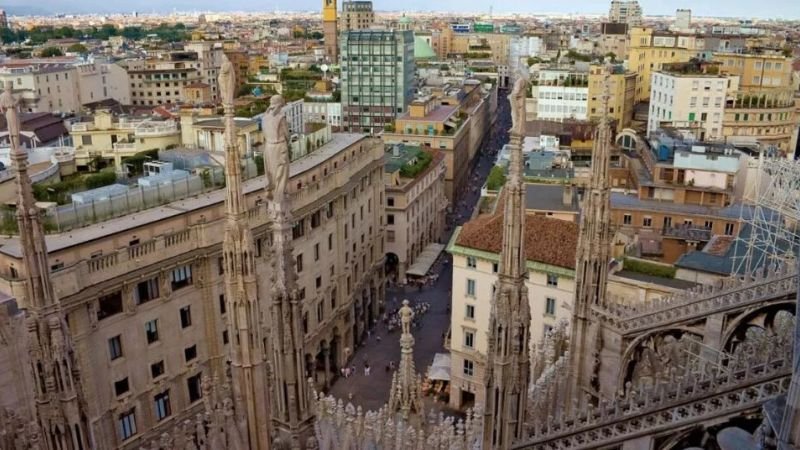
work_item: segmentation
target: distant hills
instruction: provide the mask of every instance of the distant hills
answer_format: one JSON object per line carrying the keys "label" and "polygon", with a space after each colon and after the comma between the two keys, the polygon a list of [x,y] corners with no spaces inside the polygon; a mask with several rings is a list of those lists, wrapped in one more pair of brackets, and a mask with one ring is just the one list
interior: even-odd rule
{"label": "distant hills", "polygon": [[36,15],[48,15],[53,14],[53,11],[49,10],[46,8],[36,5],[26,5],[22,4],[16,5],[4,4],[0,9],[4,9],[8,16],[12,16],[17,15],[17,16]]}

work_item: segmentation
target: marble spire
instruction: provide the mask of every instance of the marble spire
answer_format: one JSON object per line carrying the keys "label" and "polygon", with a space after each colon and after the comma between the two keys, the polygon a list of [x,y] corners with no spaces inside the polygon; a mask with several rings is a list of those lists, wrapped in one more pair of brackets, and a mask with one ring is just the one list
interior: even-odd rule
{"label": "marble spire", "polygon": [[609,115],[610,83],[610,67],[606,67],[602,98],[603,112],[594,137],[592,157],[592,174],[583,199],[576,259],[576,286],[571,331],[569,398],[581,400],[586,394],[595,395],[599,387],[597,382],[595,356],[589,355],[593,348],[601,344],[589,331],[591,306],[605,303],[609,264],[611,257],[610,248],[612,236],[610,225],[610,208],[609,165],[612,140],[611,119]]}
{"label": "marble spire", "polygon": [[399,312],[401,322],[402,332],[400,337],[401,357],[398,369],[393,375],[388,406],[390,411],[399,413],[403,419],[408,420],[412,413],[421,416],[423,411],[421,385],[421,379],[415,368],[413,354],[414,338],[411,333],[411,323],[415,313],[410,306],[408,300],[404,300]]}
{"label": "marble spire", "polygon": [[271,308],[272,373],[274,380],[273,393],[275,400],[273,411],[273,424],[280,432],[280,440],[289,444],[292,449],[300,448],[301,443],[313,435],[313,415],[305,357],[305,333],[302,320],[302,299],[297,281],[296,262],[294,255],[292,228],[294,223],[286,187],[288,183],[289,161],[289,145],[283,99],[279,96],[272,96],[270,109],[265,114],[263,125],[266,143],[265,157],[267,185],[264,190],[269,200],[269,214],[271,219],[272,237]]}
{"label": "marble spire", "polygon": [[230,339],[229,354],[233,392],[233,410],[236,414],[228,418],[237,424],[237,428],[246,429],[248,448],[254,450],[265,450],[270,448],[269,432],[270,418],[267,356],[260,322],[261,314],[255,270],[255,252],[253,236],[248,223],[242,184],[241,159],[237,142],[233,100],[235,89],[233,64],[226,59],[221,69],[219,82],[224,110],[226,169],[226,221],[223,245],[224,274],[226,290],[227,324]]}
{"label": "marble spire", "polygon": [[511,104],[513,125],[511,132],[509,174],[505,188],[504,229],[497,284],[489,321],[484,427],[483,448],[504,450],[510,448],[511,444],[524,436],[527,395],[530,373],[529,346],[531,317],[525,280],[527,275],[524,247],[525,218],[522,143],[525,126],[525,102],[528,86],[527,75],[519,74],[509,98]]}
{"label": "marble spire", "polygon": [[35,203],[31,180],[28,173],[28,162],[27,153],[20,145],[20,121],[18,113],[18,101],[13,95],[13,82],[6,81],[5,91],[0,96],[0,109],[5,114],[9,132],[10,154],[16,174],[17,200],[16,214],[24,267],[25,297],[22,307],[26,310],[26,320],[28,352],[35,384],[35,406],[36,420],[43,436],[42,444],[46,449],[73,450],[90,448],[85,420],[87,413],[69,329],[66,323],[64,314],[50,279],[50,267],[41,214]]}

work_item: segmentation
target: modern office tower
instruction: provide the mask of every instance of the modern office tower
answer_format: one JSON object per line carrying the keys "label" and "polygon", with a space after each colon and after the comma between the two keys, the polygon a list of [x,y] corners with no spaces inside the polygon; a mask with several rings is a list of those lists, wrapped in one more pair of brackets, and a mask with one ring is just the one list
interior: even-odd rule
{"label": "modern office tower", "polygon": [[360,30],[342,34],[341,74],[343,127],[344,131],[374,133],[383,130],[386,125],[391,125],[396,117],[405,112],[412,99],[413,93],[414,59],[414,39],[412,31],[376,30]]}
{"label": "modern office tower", "polygon": [[341,25],[342,32],[347,32],[353,30],[369,29],[374,23],[374,18],[373,5],[371,1],[345,1],[342,6]]}
{"label": "modern office tower", "polygon": [[642,17],[642,10],[637,0],[624,1],[616,0],[612,0],[609,13],[609,22],[624,23],[631,25],[637,25],[641,23]]}

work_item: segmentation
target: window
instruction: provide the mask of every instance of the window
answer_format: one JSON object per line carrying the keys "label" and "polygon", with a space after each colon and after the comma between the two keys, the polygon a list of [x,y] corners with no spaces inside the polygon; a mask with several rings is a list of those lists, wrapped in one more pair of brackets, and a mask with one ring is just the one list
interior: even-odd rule
{"label": "window", "polygon": [[556,300],[553,298],[548,298],[550,297],[546,298],[546,302],[545,315],[551,316],[555,316],[556,304]]}
{"label": "window", "polygon": [[394,230],[387,230],[387,242],[393,243],[394,241],[395,243],[395,234]]}
{"label": "window", "polygon": [[467,259],[467,267],[474,269],[476,268],[476,258],[474,257],[468,256]]}
{"label": "window", "polygon": [[473,331],[465,330],[464,333],[464,346],[467,348],[474,348],[475,340],[475,332]]}
{"label": "window", "polygon": [[314,260],[317,261],[319,260],[320,256],[320,250],[319,245],[320,244],[316,243],[314,245]]}
{"label": "window", "polygon": [[387,224],[390,225],[394,225],[395,223],[395,218],[393,214],[387,214]]}
{"label": "window", "polygon": [[164,374],[165,370],[165,366],[163,360],[157,362],[150,365],[151,373],[152,378],[154,379]]}
{"label": "window", "polygon": [[159,340],[158,328],[157,323],[157,319],[154,319],[145,323],[145,328],[146,336],[148,344],[150,344]]}
{"label": "window", "polygon": [[470,377],[474,375],[474,362],[470,360],[465,359],[463,363],[463,371],[464,375],[469,376],[471,376]]}
{"label": "window", "polygon": [[465,317],[468,319],[473,319],[474,321],[475,315],[475,309],[474,305],[467,304],[465,307]]}
{"label": "window", "polygon": [[193,360],[197,357],[197,350],[196,345],[192,345],[192,346],[185,348],[184,352],[185,360],[187,363]]}
{"label": "window", "polygon": [[107,318],[122,312],[123,310],[123,303],[121,290],[116,292],[98,297],[98,304],[97,319],[100,320]]}
{"label": "window", "polygon": [[292,230],[292,235],[293,239],[297,239],[303,236],[304,236],[304,219],[302,219],[294,223]]}
{"label": "window", "polygon": [[725,235],[727,235],[732,236],[734,231],[734,224],[732,223],[726,223],[725,228]]}
{"label": "window", "polygon": [[713,221],[707,220],[704,223],[704,228],[711,230],[713,227]]}
{"label": "window", "polygon": [[644,217],[643,220],[643,227],[651,227],[652,225],[652,218],[650,217]]}
{"label": "window", "polygon": [[546,281],[547,286],[557,287],[558,285],[558,276],[554,274],[547,274],[547,283]]}
{"label": "window", "polygon": [[135,418],[135,409],[132,409],[124,413],[120,414],[118,421],[119,426],[120,438],[123,441],[129,439],[137,433]]}
{"label": "window", "polygon": [[82,135],[81,137],[81,141],[82,145],[91,146],[92,144],[92,136],[90,135]]}
{"label": "window", "polygon": [[129,391],[129,382],[127,377],[122,379],[115,382],[114,385],[115,396],[120,396],[125,393]]}
{"label": "window", "polygon": [[494,262],[492,264],[492,273],[498,273],[499,269],[499,264],[500,263]]}
{"label": "window", "polygon": [[163,420],[171,415],[171,410],[169,398],[169,390],[162,393],[155,396],[154,400],[156,416],[157,420]]}
{"label": "window", "polygon": [[623,219],[623,224],[626,225],[631,225],[632,223],[632,215],[630,214],[624,214]]}
{"label": "window", "polygon": [[328,250],[332,250],[333,249],[332,240],[333,237],[331,232],[328,236]]}
{"label": "window", "polygon": [[201,374],[199,373],[191,377],[187,378],[187,388],[188,390],[190,403],[194,403],[202,398],[201,379]]}
{"label": "window", "polygon": [[388,197],[387,195],[387,206],[392,207],[393,207],[395,203],[394,202],[394,198],[392,197]]}
{"label": "window", "polygon": [[227,330],[223,330],[222,334],[223,342],[224,345],[228,344],[229,340],[228,332]]}
{"label": "window", "polygon": [[149,279],[138,283],[134,292],[136,303],[137,305],[142,304],[159,297],[159,281],[157,276],[153,278]]}
{"label": "window", "polygon": [[113,337],[108,340],[110,357],[110,360],[114,360],[119,358],[123,356],[122,346],[121,341],[121,335],[116,335],[118,336]]}
{"label": "window", "polygon": [[467,296],[474,297],[475,297],[476,285],[476,284],[475,280],[471,279],[467,279]]}
{"label": "window", "polygon": [[224,257],[219,257],[217,258],[218,268],[218,275],[222,275],[224,274],[225,264]]}
{"label": "window", "polygon": [[688,116],[688,120],[691,121],[695,121],[696,114],[694,112],[690,112]]}
{"label": "window", "polygon": [[171,284],[172,290],[177,290],[192,284],[192,273],[190,265],[185,265],[176,268],[172,270],[171,277]]}
{"label": "window", "polygon": [[298,254],[296,258],[296,271],[297,273],[301,273],[303,270],[303,256],[302,254]]}
{"label": "window", "polygon": [[220,314],[223,315],[226,313],[226,303],[224,294],[220,294],[219,297],[219,304]]}
{"label": "window", "polygon": [[667,216],[663,218],[663,228],[666,229],[671,228],[671,217]]}
{"label": "window", "polygon": [[191,307],[192,306],[188,305],[180,309],[180,319],[182,328],[186,328],[190,326],[192,322],[191,317]]}
{"label": "window", "polygon": [[684,219],[684,225],[688,226],[692,226],[693,222],[693,220],[691,219]]}
{"label": "window", "polygon": [[311,226],[312,228],[316,228],[320,226],[321,222],[321,214],[319,210],[318,210],[311,215]]}

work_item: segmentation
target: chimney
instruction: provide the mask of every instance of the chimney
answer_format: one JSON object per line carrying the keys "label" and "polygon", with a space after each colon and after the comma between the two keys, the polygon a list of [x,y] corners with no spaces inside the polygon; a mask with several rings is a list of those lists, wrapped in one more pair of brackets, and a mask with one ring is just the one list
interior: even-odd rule
{"label": "chimney", "polygon": [[562,199],[563,205],[568,206],[572,206],[574,197],[573,186],[570,184],[565,184],[563,187]]}

